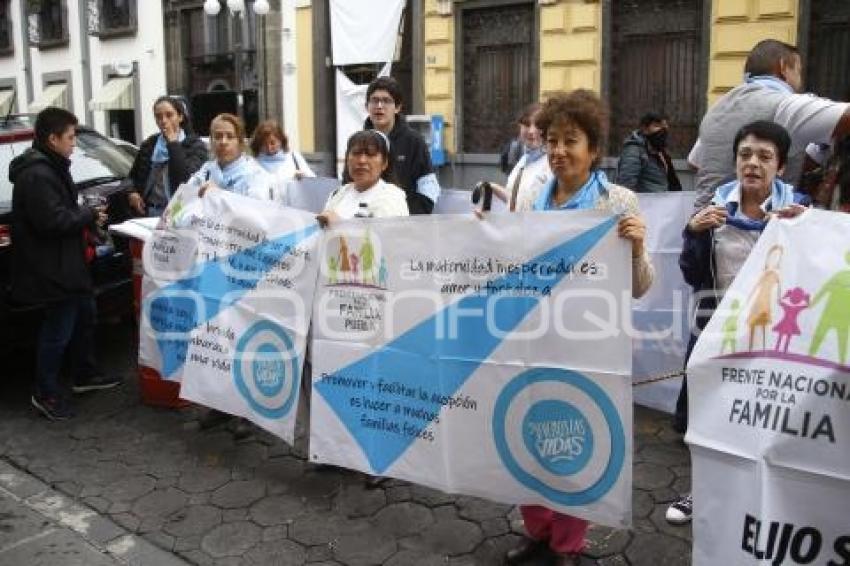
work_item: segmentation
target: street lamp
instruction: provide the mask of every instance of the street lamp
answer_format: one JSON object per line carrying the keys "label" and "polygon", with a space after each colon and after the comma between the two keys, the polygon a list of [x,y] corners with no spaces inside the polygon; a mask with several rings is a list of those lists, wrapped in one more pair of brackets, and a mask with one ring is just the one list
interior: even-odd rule
{"label": "street lamp", "polygon": [[[226,4],[228,9],[232,15],[240,16],[245,9],[245,4],[244,0],[226,0]],[[205,12],[210,16],[217,16],[221,9],[221,0],[205,0],[203,7]],[[259,16],[263,16],[268,14],[270,10],[270,6],[268,0],[254,0],[252,7],[254,13]]]}
{"label": "street lamp", "polygon": [[[259,47],[262,51],[261,64],[258,80],[259,84],[257,95],[258,108],[265,110],[265,71],[265,22],[264,17],[270,12],[270,6],[268,0],[254,0],[252,6],[253,12],[260,17],[260,24],[257,31],[263,35],[259,39]],[[239,95],[241,101],[242,77],[241,45],[236,44],[235,49],[235,71],[238,81]],[[245,0],[226,0],[227,7],[231,15],[240,18],[245,10]],[[213,17],[218,15],[221,10],[221,0],[205,0],[203,7],[206,14]]]}

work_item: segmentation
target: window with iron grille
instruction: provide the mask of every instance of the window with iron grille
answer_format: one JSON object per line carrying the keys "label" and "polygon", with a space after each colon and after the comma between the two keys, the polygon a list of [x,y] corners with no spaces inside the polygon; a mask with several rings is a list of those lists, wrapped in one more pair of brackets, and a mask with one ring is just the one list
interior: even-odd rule
{"label": "window with iron grille", "polygon": [[609,135],[609,155],[619,155],[624,139],[634,130],[638,128],[640,117],[649,112],[659,112],[668,114],[669,132],[668,149],[673,158],[685,157],[697,138],[704,96],[702,17],[704,0],[615,0],[612,4],[610,88],[611,124]]}
{"label": "window with iron grille", "polygon": [[0,55],[7,55],[13,53],[13,42],[11,14],[11,0],[0,0]]}
{"label": "window with iron grille", "polygon": [[137,30],[137,0],[88,0],[88,22],[89,34],[102,37],[133,35]]}
{"label": "window with iron grille", "polygon": [[807,60],[804,69],[806,73],[805,89],[820,96],[843,101],[850,100],[850,44],[850,2],[836,2],[832,0],[811,0],[810,7],[809,47]]}
{"label": "window with iron grille", "polygon": [[477,8],[463,8],[461,17],[462,49],[462,87],[461,150],[466,153],[498,153],[501,145],[515,137],[515,119],[524,107],[537,98],[535,76],[538,65],[534,48],[536,37],[534,3],[525,3],[488,6]]}
{"label": "window with iron grille", "polygon": [[28,32],[30,43],[41,49],[58,46],[65,46],[69,40],[67,6],[65,0],[28,0],[27,8],[28,18]]}

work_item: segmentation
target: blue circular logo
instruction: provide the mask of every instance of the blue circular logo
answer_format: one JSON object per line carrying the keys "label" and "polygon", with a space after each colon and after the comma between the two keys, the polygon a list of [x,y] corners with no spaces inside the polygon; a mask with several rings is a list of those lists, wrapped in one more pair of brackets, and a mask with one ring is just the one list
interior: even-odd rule
{"label": "blue circular logo", "polygon": [[[622,422],[615,406],[603,389],[588,378],[574,371],[556,368],[535,368],[519,374],[505,386],[496,401],[492,422],[496,447],[502,462],[514,478],[528,488],[557,503],[567,506],[587,505],[601,499],[618,482],[625,460],[626,440]],[[522,437],[524,446],[545,470],[558,476],[572,476],[583,470],[594,456],[600,435],[606,435],[610,442],[610,453],[602,456],[606,461],[600,476],[585,487],[572,492],[556,489],[521,467],[510,448],[506,428],[506,420],[511,404],[521,392],[530,393],[527,389],[547,382],[566,385],[578,390],[591,399],[602,413],[608,431],[591,430],[590,422],[583,413],[571,404],[559,399],[545,399],[530,406],[522,419]],[[537,443],[538,437],[549,442]],[[511,429],[512,437],[517,431]]]}
{"label": "blue circular logo", "polygon": [[271,419],[279,419],[290,411],[296,397],[300,375],[300,364],[291,338],[281,327],[269,321],[260,321],[251,326],[238,341],[233,362],[233,375],[238,390],[254,411],[264,417]]}
{"label": "blue circular logo", "polygon": [[593,453],[593,434],[588,421],[582,413],[572,405],[566,402],[555,400],[544,400],[534,404],[525,415],[522,426],[523,438],[527,450],[532,454],[539,464],[551,473],[561,476],[573,475],[584,469]]}

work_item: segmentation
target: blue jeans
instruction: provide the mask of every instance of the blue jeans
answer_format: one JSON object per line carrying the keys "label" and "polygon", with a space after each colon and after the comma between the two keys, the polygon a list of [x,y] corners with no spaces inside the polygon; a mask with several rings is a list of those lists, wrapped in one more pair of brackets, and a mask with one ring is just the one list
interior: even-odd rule
{"label": "blue jeans", "polygon": [[45,306],[44,317],[38,338],[37,351],[35,394],[41,397],[57,397],[61,395],[59,380],[64,358],[67,352],[71,377],[77,382],[96,374],[97,370],[94,363],[94,337],[96,310],[93,295],[71,298]]}

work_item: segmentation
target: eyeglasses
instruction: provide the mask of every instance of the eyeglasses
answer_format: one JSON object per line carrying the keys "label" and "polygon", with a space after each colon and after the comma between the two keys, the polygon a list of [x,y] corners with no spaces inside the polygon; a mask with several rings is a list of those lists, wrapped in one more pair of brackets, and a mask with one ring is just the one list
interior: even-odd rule
{"label": "eyeglasses", "polygon": [[390,97],[384,97],[374,96],[369,98],[368,103],[372,107],[382,106],[386,107],[395,105],[394,99]]}
{"label": "eyeglasses", "polygon": [[775,153],[769,150],[761,150],[755,151],[749,148],[740,148],[736,156],[743,161],[748,161],[755,155],[759,162],[768,163],[776,159]]}

